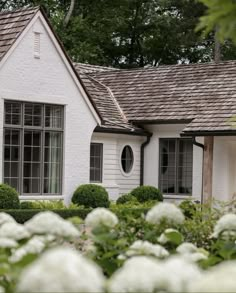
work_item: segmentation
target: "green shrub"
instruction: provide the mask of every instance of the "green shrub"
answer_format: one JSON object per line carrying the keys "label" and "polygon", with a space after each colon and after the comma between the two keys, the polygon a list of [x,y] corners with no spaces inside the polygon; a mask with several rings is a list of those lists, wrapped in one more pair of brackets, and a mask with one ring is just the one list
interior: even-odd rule
{"label": "green shrub", "polygon": [[101,186],[94,184],[85,184],[80,186],[75,190],[75,191],[72,198],[72,202],[75,204],[82,205],[87,208],[105,207],[109,207],[110,204],[108,194],[105,188]]}
{"label": "green shrub", "polygon": [[6,184],[0,184],[0,209],[16,209],[20,208],[20,203],[18,194],[16,190],[10,186]]}
{"label": "green shrub", "polygon": [[32,201],[24,201],[20,203],[20,208],[23,209],[34,209],[34,202]]}
{"label": "green shrub", "polygon": [[[32,218],[34,215],[44,211],[41,209],[10,209],[8,210],[0,210],[0,212],[5,212],[11,215],[17,222],[22,224]],[[91,210],[92,209],[55,209],[51,211],[57,214],[63,218],[66,219],[76,217],[80,217],[78,218],[84,219]]]}
{"label": "green shrub", "polygon": [[186,218],[190,218],[191,219],[194,215],[196,211],[196,206],[193,201],[189,200],[186,200],[182,201],[179,205],[179,207],[182,211]]}
{"label": "green shrub", "polygon": [[124,204],[128,202],[137,202],[136,196],[135,198],[132,194],[128,193],[129,194],[124,194],[119,197],[116,202],[116,204]]}
{"label": "green shrub", "polygon": [[132,195],[140,202],[144,202],[152,200],[163,201],[163,197],[161,192],[160,191],[160,190],[155,187],[151,186],[139,186],[131,191],[131,195]]}

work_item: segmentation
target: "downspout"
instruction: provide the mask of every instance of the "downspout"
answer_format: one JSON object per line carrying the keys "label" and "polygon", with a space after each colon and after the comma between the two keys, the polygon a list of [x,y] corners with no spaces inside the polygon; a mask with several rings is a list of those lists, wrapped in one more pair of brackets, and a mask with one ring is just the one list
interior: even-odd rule
{"label": "downspout", "polygon": [[151,139],[152,135],[152,133],[151,133],[146,136],[146,140],[143,144],[142,142],[141,148],[140,159],[140,186],[142,186],[144,182],[144,150],[145,148],[149,143]]}
{"label": "downspout", "polygon": [[204,144],[200,143],[196,141],[196,137],[194,137],[196,136],[192,137],[193,146],[194,145],[198,147],[202,148],[203,152],[202,167],[202,180],[201,195],[201,204],[203,204],[203,186],[204,172],[203,173],[204,167]]}

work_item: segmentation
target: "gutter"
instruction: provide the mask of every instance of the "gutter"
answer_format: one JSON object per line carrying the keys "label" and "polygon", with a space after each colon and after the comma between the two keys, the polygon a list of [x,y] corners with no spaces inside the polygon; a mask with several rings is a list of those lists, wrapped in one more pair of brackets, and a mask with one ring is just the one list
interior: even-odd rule
{"label": "gutter", "polygon": [[140,186],[142,186],[144,182],[144,150],[146,146],[150,143],[151,138],[153,134],[151,133],[150,133],[146,135],[146,140],[143,144],[142,142],[141,148],[140,159]]}
{"label": "gutter", "polygon": [[203,203],[203,187],[204,171],[204,151],[205,147],[204,144],[200,143],[196,141],[196,137],[194,135],[192,138],[193,145],[197,146],[198,147],[202,148],[203,152],[203,156],[202,167],[202,180],[201,195],[201,200],[200,202],[202,206]]}

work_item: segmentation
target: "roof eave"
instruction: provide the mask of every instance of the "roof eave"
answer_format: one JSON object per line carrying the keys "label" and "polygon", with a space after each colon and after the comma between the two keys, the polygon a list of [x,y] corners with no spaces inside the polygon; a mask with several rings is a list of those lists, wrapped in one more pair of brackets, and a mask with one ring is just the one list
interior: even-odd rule
{"label": "roof eave", "polygon": [[98,126],[97,126],[94,131],[94,132],[105,133],[122,134],[138,136],[150,136],[153,135],[149,132],[144,130],[135,130],[123,129],[109,128],[105,128]]}
{"label": "roof eave", "polygon": [[189,136],[193,137],[206,136],[236,136],[236,129],[232,129],[234,130],[220,130],[204,131],[184,131],[180,133],[180,136],[183,137]]}

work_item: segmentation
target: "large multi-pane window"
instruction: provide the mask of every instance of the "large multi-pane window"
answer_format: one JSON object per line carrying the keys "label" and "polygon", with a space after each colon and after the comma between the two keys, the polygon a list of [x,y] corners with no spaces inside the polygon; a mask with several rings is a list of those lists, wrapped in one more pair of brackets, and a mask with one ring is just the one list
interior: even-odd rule
{"label": "large multi-pane window", "polygon": [[102,172],[103,154],[103,144],[99,143],[91,143],[90,150],[90,182],[92,182],[97,183],[102,182]]}
{"label": "large multi-pane window", "polygon": [[162,192],[166,194],[192,194],[192,175],[193,153],[193,145],[191,139],[173,138],[160,139],[159,179],[159,185]]}
{"label": "large multi-pane window", "polygon": [[63,134],[63,106],[38,104],[39,103],[26,103],[5,101],[4,128],[4,182],[16,188],[20,194],[61,194],[62,176]]}

